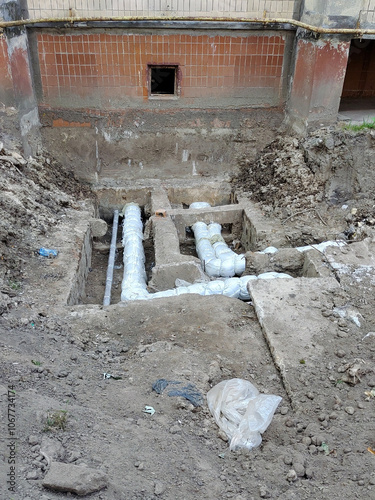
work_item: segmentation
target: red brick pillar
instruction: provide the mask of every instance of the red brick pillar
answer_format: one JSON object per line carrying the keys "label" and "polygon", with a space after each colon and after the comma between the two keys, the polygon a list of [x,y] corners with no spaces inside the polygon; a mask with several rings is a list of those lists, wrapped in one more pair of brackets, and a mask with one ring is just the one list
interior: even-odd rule
{"label": "red brick pillar", "polygon": [[[24,153],[26,156],[35,155],[41,146],[40,131],[40,125],[38,111],[37,101],[34,90],[32,76],[32,70],[29,58],[28,38],[25,27],[11,27],[5,29],[10,70],[13,87],[15,103],[18,109],[19,115],[20,130]],[[19,1],[11,0],[0,0],[0,11],[5,21],[10,21],[21,18],[21,9]]]}
{"label": "red brick pillar", "polygon": [[347,64],[350,41],[343,41],[335,37],[314,39],[302,37],[298,33],[295,44],[294,65],[290,81],[289,94],[286,109],[286,125],[302,134],[308,126],[336,121],[343,87]]}

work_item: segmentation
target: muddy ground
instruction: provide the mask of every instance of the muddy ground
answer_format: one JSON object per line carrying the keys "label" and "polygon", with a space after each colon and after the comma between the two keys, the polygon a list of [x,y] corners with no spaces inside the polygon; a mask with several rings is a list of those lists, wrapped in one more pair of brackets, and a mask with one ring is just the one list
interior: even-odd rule
{"label": "muddy ground", "polygon": [[[35,159],[25,160],[17,149],[17,143],[3,133],[0,155],[0,289],[0,337],[1,493],[1,499],[57,499],[76,495],[52,490],[42,484],[53,462],[101,470],[104,488],[87,496],[93,499],[216,499],[255,500],[260,498],[291,499],[314,499],[373,498],[375,494],[375,396],[375,335],[367,335],[375,330],[374,278],[370,264],[360,278],[347,267],[336,288],[310,298],[323,321],[329,321],[338,332],[329,338],[318,358],[310,362],[308,350],[292,369],[292,386],[285,387],[285,380],[278,371],[252,304],[220,296],[203,297],[191,295],[139,303],[119,303],[104,309],[96,300],[100,290],[87,289],[86,305],[62,306],[55,298],[64,276],[54,265],[54,261],[36,254],[40,246],[64,247],[64,236],[56,230],[62,224],[71,224],[95,205],[88,186],[83,185],[44,151]],[[336,127],[314,131],[306,138],[279,137],[264,150],[253,163],[239,157],[240,172],[232,182],[239,194],[255,199],[267,217],[278,218],[290,235],[291,245],[320,242],[318,237],[330,232],[347,241],[347,252],[366,264],[372,259],[374,214],[373,136],[367,131],[356,134]],[[227,440],[210,415],[205,398],[209,389],[220,381],[236,377],[252,381],[262,393],[279,395],[283,398],[258,450],[229,452]],[[151,385],[160,378],[193,384],[203,397],[203,405],[196,407],[184,398],[155,393]],[[337,307],[354,307],[360,319],[359,324],[337,315]],[[73,488],[78,484],[69,471],[60,473]],[[14,474],[14,491],[8,491],[10,474]],[[153,415],[143,412],[146,405],[156,409]],[[288,332],[298,339],[299,330]]]}

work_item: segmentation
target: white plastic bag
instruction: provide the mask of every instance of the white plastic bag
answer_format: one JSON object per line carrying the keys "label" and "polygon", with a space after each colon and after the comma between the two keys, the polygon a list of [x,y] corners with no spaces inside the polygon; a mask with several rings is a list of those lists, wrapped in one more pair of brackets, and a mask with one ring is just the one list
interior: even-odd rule
{"label": "white plastic bag", "polygon": [[261,394],[259,392],[254,385],[244,379],[236,379],[226,380],[221,382],[211,389],[207,394],[207,400],[209,409],[214,417],[217,424],[226,434],[230,442],[230,450],[234,451],[240,448],[245,448],[250,450],[259,446],[262,440],[261,434],[267,429],[273,417],[274,413],[282,398],[278,396]]}

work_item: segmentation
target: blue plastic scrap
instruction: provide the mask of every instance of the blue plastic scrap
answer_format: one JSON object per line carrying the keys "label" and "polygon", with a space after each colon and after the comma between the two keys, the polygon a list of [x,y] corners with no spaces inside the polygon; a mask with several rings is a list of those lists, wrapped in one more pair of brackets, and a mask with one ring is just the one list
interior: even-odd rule
{"label": "blue plastic scrap", "polygon": [[[173,389],[168,392],[168,396],[179,396],[183,397],[188,400],[196,407],[203,405],[203,398],[201,394],[197,389],[194,384],[189,384],[183,387]],[[171,381],[164,379],[159,379],[152,384],[152,389],[159,394],[162,394],[168,385],[178,385],[183,383],[179,381]]]}
{"label": "blue plastic scrap", "polygon": [[42,247],[38,250],[39,255],[46,257],[51,258],[57,257],[58,253],[58,251],[53,249],[50,249]]}

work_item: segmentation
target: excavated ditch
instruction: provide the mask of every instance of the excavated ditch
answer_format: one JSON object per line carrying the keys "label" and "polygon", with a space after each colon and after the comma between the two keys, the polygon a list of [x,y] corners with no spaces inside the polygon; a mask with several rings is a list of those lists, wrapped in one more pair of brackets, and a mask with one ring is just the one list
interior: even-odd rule
{"label": "excavated ditch", "polygon": [[[373,288],[375,282],[373,140],[371,132],[356,134],[334,128],[316,130],[304,139],[278,138],[252,164],[242,157],[243,173],[230,184],[217,180],[176,182],[155,180],[114,188],[84,186],[44,152],[38,159],[26,160],[16,152],[1,148],[0,251],[1,412],[5,414],[9,384],[15,387],[17,436],[17,497],[55,500],[65,495],[42,485],[51,461],[59,466],[90,468],[105,474],[105,489],[91,494],[92,499],[164,499],[271,498],[281,499],[370,498],[373,494],[374,419],[375,308]],[[113,211],[130,202],[137,202],[143,209],[148,279],[155,289],[170,289],[177,275],[194,280],[196,270],[190,228],[197,219],[221,223],[227,243],[241,245],[246,254],[246,274],[285,271],[296,279],[255,281],[251,286],[253,305],[226,297],[186,295],[144,302],[120,302],[121,248],[117,252],[112,306],[101,306]],[[219,431],[205,403],[206,393],[221,380],[239,378],[252,381],[263,394],[277,394],[283,398],[260,447],[250,452],[229,452],[225,434]],[[151,385],[160,378],[195,385],[205,402],[197,409],[188,400],[154,392]],[[344,238],[346,247],[300,253],[293,247]],[[1,448],[0,477],[9,473],[7,449]],[[209,201],[213,207],[195,211],[186,207],[194,200]],[[56,259],[48,259],[37,253],[40,247],[55,248],[59,253]],[[67,416],[64,429],[50,424],[53,412]],[[271,245],[280,250],[272,255],[259,252]],[[109,224],[106,236],[102,236],[103,219]],[[153,415],[144,412],[146,405],[156,410]],[[166,217],[154,215],[165,209]]]}

